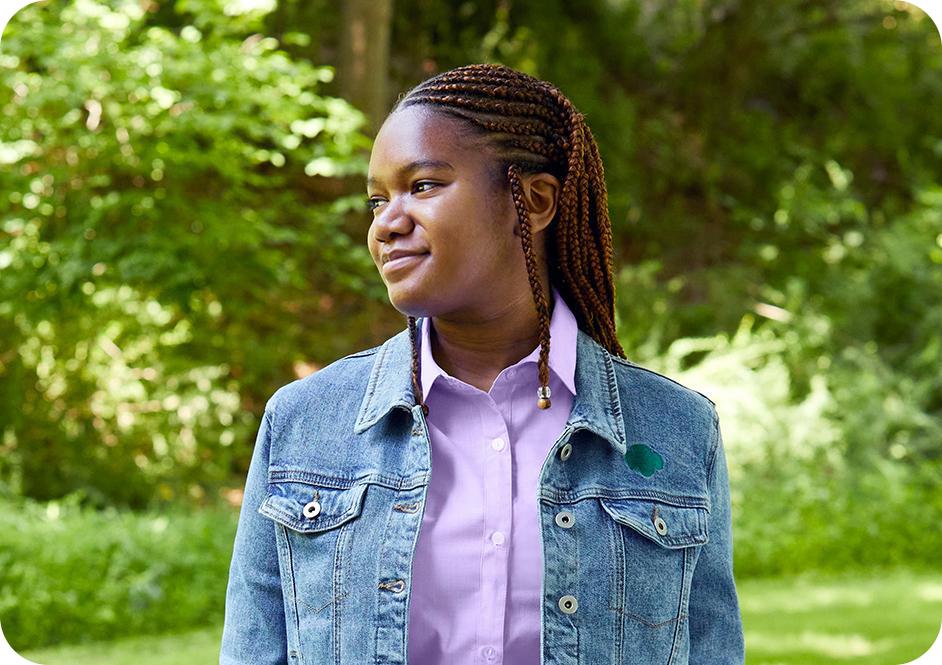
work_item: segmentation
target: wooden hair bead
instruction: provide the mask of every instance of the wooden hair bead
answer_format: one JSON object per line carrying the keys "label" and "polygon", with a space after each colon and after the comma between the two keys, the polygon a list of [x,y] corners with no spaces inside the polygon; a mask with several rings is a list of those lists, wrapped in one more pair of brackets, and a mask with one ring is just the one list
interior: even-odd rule
{"label": "wooden hair bead", "polygon": [[546,409],[550,408],[551,403],[550,399],[551,393],[549,386],[541,386],[538,390],[538,407],[541,409]]}

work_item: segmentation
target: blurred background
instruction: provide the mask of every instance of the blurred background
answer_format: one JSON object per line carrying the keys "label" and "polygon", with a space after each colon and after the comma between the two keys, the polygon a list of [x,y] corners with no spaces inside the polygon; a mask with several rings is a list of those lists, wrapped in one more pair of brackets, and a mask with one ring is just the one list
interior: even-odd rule
{"label": "blurred background", "polygon": [[366,249],[365,175],[372,137],[398,94],[432,74],[469,62],[501,62],[557,84],[584,114],[601,147],[615,238],[618,329],[627,357],[705,393],[717,404],[730,467],[736,572],[750,664],[906,663],[929,649],[942,621],[942,117],[942,42],[930,19],[913,4],[886,0],[675,0],[505,0],[474,2],[411,0],[62,0],[25,6],[4,29],[0,51],[0,625],[10,645],[36,662],[104,665],[209,664],[217,662],[230,556],[246,472],[264,403],[277,387],[403,330],[406,319],[392,308]]}

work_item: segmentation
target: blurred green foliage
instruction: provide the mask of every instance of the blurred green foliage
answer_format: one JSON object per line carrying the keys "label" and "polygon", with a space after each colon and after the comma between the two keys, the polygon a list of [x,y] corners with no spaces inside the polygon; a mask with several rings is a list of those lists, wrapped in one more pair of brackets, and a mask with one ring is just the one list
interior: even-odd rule
{"label": "blurred green foliage", "polygon": [[28,499],[0,502],[0,528],[3,534],[3,546],[0,550],[0,612],[4,636],[16,650],[48,645],[111,639],[122,636],[185,630],[219,622],[224,612],[225,588],[238,516],[221,508],[192,511],[177,507],[146,513],[110,508],[99,510],[82,507],[79,494],[42,504]]}
{"label": "blurred green foliage", "polygon": [[[833,572],[879,566],[901,566],[939,571],[938,552],[942,550],[942,532],[937,527],[942,510],[942,466],[931,443],[942,441],[941,422],[922,413],[918,404],[907,404],[886,380],[894,375],[873,353],[867,358],[851,352],[848,357],[860,363],[859,370],[844,366],[812,375],[809,388],[796,400],[785,354],[789,344],[769,326],[755,331],[755,316],[746,315],[735,335],[719,334],[710,338],[685,338],[674,341],[666,352],[644,364],[707,394],[716,402],[729,467],[734,531],[734,570],[738,577],[796,573],[811,569]],[[885,432],[910,431],[917,422],[922,450],[884,441]]]}
{"label": "blurred green foliage", "polygon": [[[901,563],[937,567],[942,508],[942,158],[942,46],[938,33],[918,7],[888,0],[745,1],[531,0],[442,3],[396,0],[389,71],[397,93],[432,73],[472,61],[500,61],[556,83],[587,117],[605,160],[616,253],[618,330],[628,357],[702,391],[717,403],[731,471],[737,575]],[[242,3],[207,0],[144,3],[82,1],[24,7],[4,31],[0,58],[0,312],[0,492],[46,500],[76,493],[83,505],[143,507],[181,498],[213,501],[218,489],[242,484],[261,407],[274,389],[294,378],[297,363],[317,365],[379,342],[405,325],[390,309],[366,249],[362,181],[369,146],[362,115],[339,98],[334,71],[342,18],[338,5],[324,0]],[[3,587],[5,627],[15,589],[33,588],[40,576],[22,570]],[[42,615],[43,602],[16,610],[18,627]],[[44,521],[16,538],[43,538]],[[98,547],[76,536],[74,550]]]}
{"label": "blurred green foliage", "polygon": [[[344,101],[317,92],[333,70],[288,58],[271,37],[229,35],[251,29],[254,22],[232,19],[240,29],[204,31],[200,20],[174,31],[152,24],[139,2],[34,4],[21,10],[3,33],[2,82],[0,249],[0,431],[3,437],[0,476],[12,493],[50,499],[80,488],[91,502],[142,507],[153,500],[204,495],[203,487],[227,481],[246,459],[244,441],[252,440],[260,405],[285,378],[286,361],[315,341],[296,314],[302,307],[324,313],[336,292],[352,291],[362,298],[372,263],[364,245],[339,229],[351,200],[312,191],[309,182],[363,171],[369,140],[358,131],[364,117]],[[226,26],[205,2],[179,5]]]}

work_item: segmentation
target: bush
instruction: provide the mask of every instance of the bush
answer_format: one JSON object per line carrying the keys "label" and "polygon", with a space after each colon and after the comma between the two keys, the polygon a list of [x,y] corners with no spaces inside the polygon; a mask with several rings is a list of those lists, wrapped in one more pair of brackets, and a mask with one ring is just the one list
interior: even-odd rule
{"label": "bush", "polygon": [[365,117],[348,103],[320,92],[334,70],[288,57],[277,40],[256,34],[258,17],[231,18],[203,3],[186,3],[204,18],[216,14],[219,25],[161,27],[140,3],[88,1],[24,6],[4,32],[0,87],[17,92],[0,97],[4,121],[0,127],[0,273],[0,481],[20,495],[47,501],[80,489],[97,503],[145,509],[155,502],[199,494],[244,472],[248,455],[232,444],[253,438],[264,401],[290,372],[294,361],[333,353],[333,339],[348,347],[333,323],[313,331],[306,321],[320,318],[338,299],[369,290],[363,278],[375,271],[364,242],[354,242],[343,226],[349,200],[317,183],[364,171],[368,139],[358,131]]}
{"label": "bush", "polygon": [[[937,569],[942,536],[937,526],[942,518],[942,499],[937,489],[942,481],[942,463],[928,446],[926,454],[873,433],[911,431],[913,440],[940,440],[939,420],[921,412],[916,400],[899,397],[903,388],[918,394],[920,385],[902,381],[903,373],[880,363],[876,355],[851,347],[811,375],[804,392],[793,385],[786,360],[790,339],[811,322],[793,321],[790,332],[776,331],[767,326],[754,331],[753,317],[747,314],[735,335],[676,340],[662,356],[649,358],[643,363],[701,391],[716,402],[729,466],[734,529],[734,564],[737,576],[788,574],[808,569],[833,571],[899,565]],[[862,354],[870,359],[866,367],[859,365]]]}
{"label": "bush", "polygon": [[176,631],[220,624],[224,614],[226,585],[238,513],[222,507],[192,511],[177,507],[157,512],[139,514],[113,509],[98,511],[80,507],[81,495],[73,494],[63,500],[41,503],[28,500],[4,500],[0,506],[0,531],[5,535],[0,555],[0,619],[6,639],[17,650],[114,638],[121,636]]}

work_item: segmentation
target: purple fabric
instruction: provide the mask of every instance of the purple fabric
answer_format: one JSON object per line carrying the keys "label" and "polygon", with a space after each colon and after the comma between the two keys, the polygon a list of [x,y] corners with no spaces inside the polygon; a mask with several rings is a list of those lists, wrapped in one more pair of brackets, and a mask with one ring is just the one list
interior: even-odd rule
{"label": "purple fabric", "polygon": [[537,500],[538,479],[544,460],[563,431],[573,405],[577,334],[576,316],[553,287],[549,359],[552,408],[543,411],[537,407],[539,344],[528,356],[502,370],[487,393],[445,373],[432,357],[427,317],[421,320],[421,382],[429,412],[432,470],[422,525],[416,545],[408,623],[408,662],[412,665],[494,665],[498,663],[536,665],[540,663],[540,614],[542,559]]}

